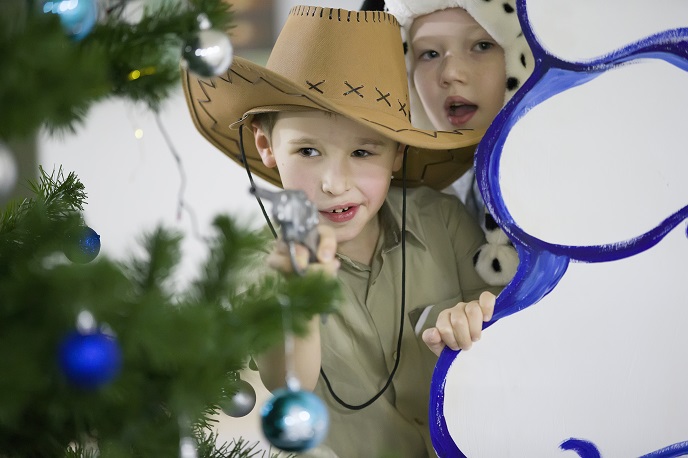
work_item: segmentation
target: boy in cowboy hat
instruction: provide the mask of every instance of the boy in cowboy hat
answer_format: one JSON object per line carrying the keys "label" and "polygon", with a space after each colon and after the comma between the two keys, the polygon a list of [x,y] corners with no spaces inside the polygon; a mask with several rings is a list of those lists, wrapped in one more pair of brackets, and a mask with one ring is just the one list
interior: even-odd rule
{"label": "boy in cowboy hat", "polygon": [[[317,207],[321,221],[317,267],[337,273],[346,301],[323,323],[314,318],[308,336],[295,342],[294,365],[303,388],[312,389],[329,405],[330,429],[325,443],[341,457],[378,456],[387,453],[415,458],[434,455],[427,426],[429,387],[436,357],[444,346],[467,349],[479,338],[483,322],[491,318],[496,290],[490,289],[474,270],[471,257],[484,242],[484,234],[456,198],[433,190],[447,186],[471,166],[473,151],[483,132],[441,132],[417,129],[410,124],[406,75],[399,25],[393,16],[379,12],[358,12],[318,7],[293,7],[265,68],[236,57],[227,74],[207,81],[184,72],[183,83],[189,107],[197,128],[211,142],[252,173],[286,189],[301,189]],[[280,349],[259,359],[259,370],[267,388],[272,389],[284,384],[284,351]],[[288,272],[292,267],[283,244],[277,243],[268,258],[271,267]],[[308,258],[304,249],[295,256],[305,267]],[[429,349],[422,339],[435,343]]]}
{"label": "boy in cowboy hat", "polygon": [[[406,38],[411,107],[413,124],[418,127],[439,129],[470,128],[487,129],[497,114],[533,72],[535,62],[518,20],[515,1],[489,2],[482,0],[388,0],[375,3],[375,8],[385,8],[399,20]],[[483,220],[488,244],[480,249],[475,258],[476,268],[483,278],[492,285],[504,285],[512,279],[518,264],[518,257],[507,237],[486,210],[477,183],[474,171],[470,170],[452,185],[451,190],[456,193],[479,220]]]}

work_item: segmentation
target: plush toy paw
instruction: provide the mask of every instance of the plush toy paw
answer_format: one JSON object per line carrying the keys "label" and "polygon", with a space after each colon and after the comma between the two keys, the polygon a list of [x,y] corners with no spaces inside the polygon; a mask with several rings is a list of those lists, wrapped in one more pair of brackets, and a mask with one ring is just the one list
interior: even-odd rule
{"label": "plush toy paw", "polygon": [[497,224],[493,217],[489,213],[485,213],[485,231],[487,243],[480,247],[473,258],[473,263],[477,272],[486,283],[492,286],[502,286],[507,284],[514,276],[518,265],[518,255],[513,245],[505,234]]}

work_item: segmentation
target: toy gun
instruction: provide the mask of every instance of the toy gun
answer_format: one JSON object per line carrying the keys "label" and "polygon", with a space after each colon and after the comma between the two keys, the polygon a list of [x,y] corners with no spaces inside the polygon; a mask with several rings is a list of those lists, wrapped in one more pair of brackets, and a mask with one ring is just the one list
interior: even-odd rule
{"label": "toy gun", "polygon": [[272,217],[279,224],[283,241],[288,245],[292,268],[297,274],[302,275],[306,273],[297,267],[295,252],[297,243],[303,245],[309,250],[311,262],[316,261],[316,255],[319,238],[317,227],[319,220],[319,215],[316,207],[306,196],[304,192],[300,190],[269,191],[258,187],[254,185],[249,191],[255,195],[272,203]]}

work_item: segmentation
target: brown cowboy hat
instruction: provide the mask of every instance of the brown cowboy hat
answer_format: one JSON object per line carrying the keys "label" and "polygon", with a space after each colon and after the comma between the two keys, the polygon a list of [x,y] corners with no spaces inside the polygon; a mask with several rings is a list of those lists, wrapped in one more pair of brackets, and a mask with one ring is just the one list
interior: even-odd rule
{"label": "brown cowboy hat", "polygon": [[[474,150],[485,131],[467,130],[450,132],[422,130],[411,126],[406,71],[399,24],[392,15],[377,11],[350,11],[332,8],[298,6],[292,8],[265,67],[236,56],[226,74],[212,78],[203,78],[182,69],[182,81],[188,106],[196,127],[205,138],[238,163],[243,164],[240,146],[240,131],[243,135],[243,146],[251,171],[271,183],[281,187],[281,182],[277,168],[268,168],[263,165],[254,143],[250,123],[253,115],[260,112],[316,109],[337,113],[362,124],[389,138],[409,146],[407,158],[407,186],[425,185],[438,189],[448,186],[472,166]],[[401,185],[401,170],[394,175],[393,184]]]}

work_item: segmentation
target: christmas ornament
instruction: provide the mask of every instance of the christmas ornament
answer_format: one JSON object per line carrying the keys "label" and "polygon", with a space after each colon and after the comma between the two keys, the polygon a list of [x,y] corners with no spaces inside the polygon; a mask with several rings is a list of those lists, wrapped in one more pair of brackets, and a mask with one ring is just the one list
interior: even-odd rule
{"label": "christmas ornament", "polygon": [[256,394],[254,389],[251,384],[243,380],[239,379],[237,382],[238,390],[230,397],[226,397],[221,401],[220,406],[222,410],[226,415],[237,418],[242,417],[250,413],[253,409],[256,403]]}
{"label": "christmas ornament", "polygon": [[98,14],[97,0],[48,0],[43,2],[42,7],[44,13],[50,13],[59,15],[60,21],[63,28],[67,34],[77,41],[82,39],[89,34],[92,29],[97,22]]}
{"label": "christmas ornament", "polygon": [[17,166],[14,157],[4,143],[0,142],[0,201],[6,197],[14,188],[17,178]]}
{"label": "christmas ornament", "polygon": [[196,441],[191,436],[193,435],[191,423],[188,416],[183,414],[178,417],[178,422],[180,430],[179,435],[180,439],[179,448],[179,458],[198,458],[198,453]]}
{"label": "christmas ornament", "polygon": [[63,373],[72,384],[83,389],[95,389],[113,380],[120,370],[121,364],[121,351],[114,336],[104,332],[96,326],[95,320],[90,312],[85,311],[80,313],[77,319],[77,330],[68,334],[59,347],[59,364]]}
{"label": "christmas ornament", "polygon": [[182,52],[183,63],[191,71],[202,77],[211,77],[220,75],[227,71],[233,59],[233,49],[228,36],[221,32],[210,28],[210,24],[208,20],[204,15],[200,15],[198,19],[199,23],[199,32],[186,41],[183,47]]}
{"label": "christmas ornament", "polygon": [[283,388],[275,391],[273,397],[265,403],[261,411],[261,418],[263,433],[270,443],[281,450],[293,452],[302,452],[318,445],[325,438],[329,424],[329,418],[327,410],[322,401],[314,394],[308,391]]}
{"label": "christmas ornament", "polygon": [[185,436],[180,439],[180,449],[179,458],[198,458],[198,453],[195,442],[190,436]]}
{"label": "christmas ornament", "polygon": [[64,249],[64,253],[72,262],[82,264],[90,262],[97,257],[100,250],[100,236],[94,230],[87,226],[79,226],[67,232]]}

